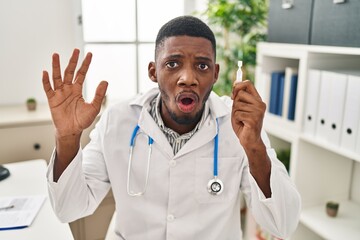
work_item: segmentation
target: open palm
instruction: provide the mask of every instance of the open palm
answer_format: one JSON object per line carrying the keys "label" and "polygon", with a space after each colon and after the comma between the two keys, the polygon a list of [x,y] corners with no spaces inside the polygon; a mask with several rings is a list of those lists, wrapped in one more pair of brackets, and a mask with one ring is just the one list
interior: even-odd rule
{"label": "open palm", "polygon": [[75,49],[65,70],[63,79],[61,73],[59,55],[55,53],[52,58],[52,73],[53,87],[51,86],[48,72],[44,70],[42,79],[44,88],[48,101],[52,117],[56,130],[57,137],[63,137],[81,134],[83,130],[91,125],[100,111],[102,101],[105,95],[108,84],[105,80],[98,85],[94,99],[91,103],[86,103],[82,94],[83,85],[89,66],[91,62],[92,54],[88,52],[79,70],[75,73],[76,68],[79,56],[79,50]]}

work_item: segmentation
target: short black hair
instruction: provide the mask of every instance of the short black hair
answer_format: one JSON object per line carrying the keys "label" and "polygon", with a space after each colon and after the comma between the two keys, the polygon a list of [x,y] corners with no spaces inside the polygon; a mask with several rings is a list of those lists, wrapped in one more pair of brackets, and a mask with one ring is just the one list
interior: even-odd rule
{"label": "short black hair", "polygon": [[211,42],[215,58],[216,56],[216,42],[215,37],[213,32],[208,25],[198,18],[188,15],[180,16],[173,19],[164,24],[160,29],[157,35],[155,49],[155,60],[156,58],[158,49],[161,47],[164,42],[168,37],[177,36],[183,36],[200,37],[208,39]]}

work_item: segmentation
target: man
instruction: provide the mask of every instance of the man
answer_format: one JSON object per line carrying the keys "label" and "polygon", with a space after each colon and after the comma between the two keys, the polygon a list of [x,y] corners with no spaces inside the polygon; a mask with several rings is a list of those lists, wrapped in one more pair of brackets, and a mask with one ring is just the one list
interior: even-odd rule
{"label": "man", "polygon": [[[189,16],[181,16],[170,21],[161,28],[156,39],[155,62],[149,62],[148,77],[159,85],[154,89],[127,102],[116,104],[103,113],[99,122],[91,133],[91,142],[82,150],[80,144],[81,132],[92,123],[99,112],[107,87],[107,82],[100,82],[92,103],[86,103],[82,97],[82,87],[91,59],[91,53],[87,54],[80,68],[74,76],[79,54],[75,49],[62,79],[58,54],[53,54],[53,88],[50,83],[48,73],[44,71],[43,82],[56,130],[56,147],[48,169],[49,190],[54,211],[62,221],[69,222],[93,213],[111,187],[115,200],[117,213],[115,231],[119,239],[133,240],[186,239],[206,240],[241,239],[239,191],[243,192],[247,203],[258,223],[274,235],[281,238],[289,236],[297,226],[300,209],[300,198],[284,167],[277,159],[262,126],[266,106],[249,80],[234,84],[232,97],[219,97],[211,90],[218,77],[219,66],[216,62],[215,37],[209,27],[199,19]],[[129,139],[135,145],[129,159]]]}

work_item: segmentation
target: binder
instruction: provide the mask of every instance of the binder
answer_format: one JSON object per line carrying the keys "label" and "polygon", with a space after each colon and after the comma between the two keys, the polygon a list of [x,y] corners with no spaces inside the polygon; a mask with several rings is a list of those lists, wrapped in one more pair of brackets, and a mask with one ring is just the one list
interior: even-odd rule
{"label": "binder", "polygon": [[280,110],[280,91],[283,86],[281,88],[282,81],[284,81],[285,72],[283,71],[275,71],[271,73],[271,78],[270,95],[269,108],[269,112],[278,116],[281,111]]}
{"label": "binder", "polygon": [[297,90],[298,74],[294,74],[291,76],[290,87],[290,94],[288,110],[287,118],[290,120],[295,120],[295,116],[296,100]]}
{"label": "binder", "polygon": [[285,79],[285,73],[282,73],[280,76],[279,80],[279,84],[278,101],[278,105],[276,115],[282,116],[283,115],[283,111],[284,95]]}
{"label": "binder", "polygon": [[308,72],[306,84],[306,96],[304,116],[303,123],[303,129],[304,133],[309,133],[307,134],[315,135],[315,132],[318,114],[318,108],[320,88],[321,76],[321,71],[316,69],[309,69]]}
{"label": "binder", "polygon": [[[290,119],[289,116],[289,110],[294,110],[291,108],[295,108],[295,106],[291,106],[290,108],[290,101],[294,101],[294,96],[295,98],[297,97],[293,95],[295,90],[295,95],[296,93],[296,89],[293,88],[297,86],[292,85],[294,84],[292,79],[298,72],[298,68],[286,67],[285,70],[284,93],[283,102],[283,109],[282,114],[283,112],[283,117],[286,118]],[[293,105],[294,103],[292,102],[291,104]]]}
{"label": "binder", "polygon": [[344,110],[346,93],[347,81],[347,74],[339,73],[332,72],[330,78],[329,77],[330,83],[329,81],[330,89],[330,97],[328,103],[328,120],[329,124],[327,130],[327,140],[336,145],[340,145],[340,139]]}
{"label": "binder", "polygon": [[264,102],[269,106],[270,98],[271,79],[270,73],[258,73],[259,77],[260,76],[256,81],[256,86],[257,90],[261,97]]}
{"label": "binder", "polygon": [[325,71],[321,71],[320,78],[320,86],[318,106],[318,119],[317,117],[316,125],[315,134],[318,139],[327,140],[328,134],[327,132],[330,127],[328,116],[329,101],[331,96],[330,92],[331,88],[331,82],[333,81],[330,79],[334,76],[332,72]]}
{"label": "binder", "polygon": [[359,121],[358,128],[356,141],[355,152],[358,154],[360,154],[360,123]]}
{"label": "binder", "polygon": [[340,146],[349,150],[354,151],[356,146],[357,138],[359,134],[360,120],[360,75],[358,76],[352,75],[348,75],[348,81],[346,93],[346,98],[344,108],[344,115],[342,128],[341,133],[341,137]]}
{"label": "binder", "polygon": [[265,101],[268,105],[270,101],[270,96],[271,80],[271,76],[268,72],[267,74],[263,74],[264,80],[265,81],[263,95],[263,101]]}

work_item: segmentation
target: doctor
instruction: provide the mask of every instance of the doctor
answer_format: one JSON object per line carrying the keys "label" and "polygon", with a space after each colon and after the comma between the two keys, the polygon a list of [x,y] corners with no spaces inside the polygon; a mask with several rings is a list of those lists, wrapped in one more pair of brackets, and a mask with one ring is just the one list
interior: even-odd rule
{"label": "doctor", "polygon": [[257,222],[276,237],[287,238],[295,229],[299,221],[300,198],[283,165],[277,158],[262,127],[266,106],[250,81],[244,81],[234,85],[232,97],[219,97],[211,90],[219,75],[219,66],[216,62],[215,37],[209,27],[199,19],[189,16],[180,16],[166,23],[160,30],[156,38],[155,61],[148,64],[148,77],[158,84],[157,88],[126,102],[117,104],[106,110],[92,132],[90,142],[83,150],[80,145],[80,137],[83,130],[90,126],[99,112],[108,84],[104,81],[99,84],[92,102],[87,104],[82,97],[82,86],[93,55],[89,52],[76,72],[79,50],[75,49],[62,77],[58,54],[53,55],[51,85],[48,72],[43,71],[43,86],[47,96],[56,132],[56,146],[49,165],[47,174],[52,206],[58,217],[64,222],[69,222],[93,213],[111,188],[115,199],[117,216],[114,230],[119,239],[133,240],[188,239],[199,240],[242,239],[240,224],[240,191],[244,194],[246,202]]}

